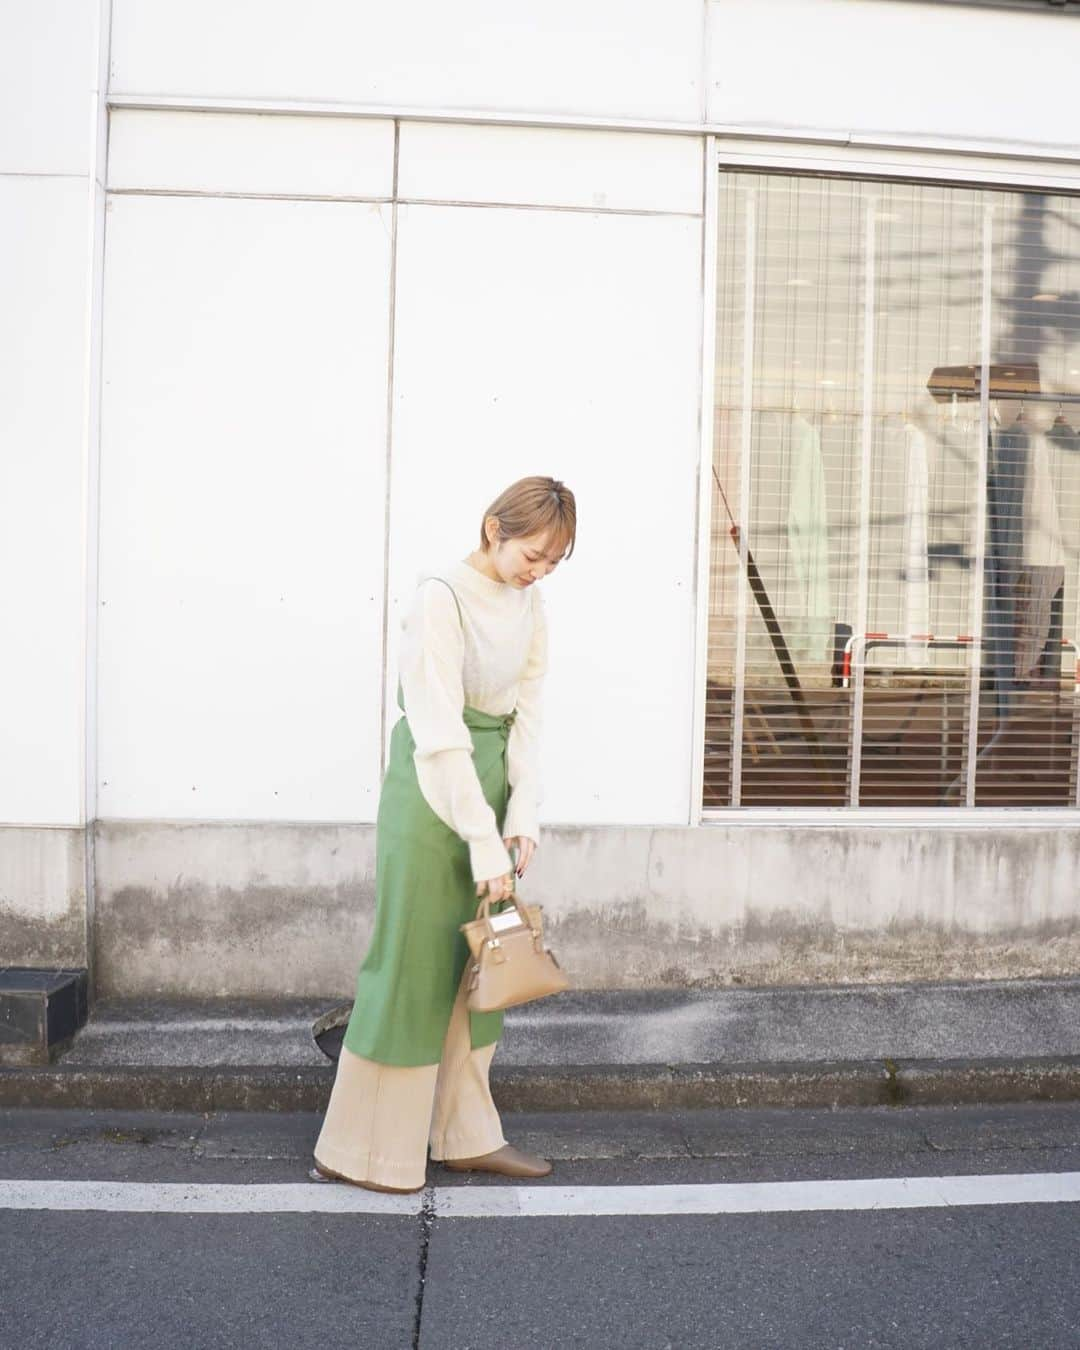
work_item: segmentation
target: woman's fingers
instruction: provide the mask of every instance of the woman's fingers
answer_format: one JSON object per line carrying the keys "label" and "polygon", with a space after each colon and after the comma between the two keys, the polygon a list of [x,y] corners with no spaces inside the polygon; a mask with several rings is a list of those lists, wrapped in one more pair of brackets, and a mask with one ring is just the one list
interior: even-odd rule
{"label": "woman's fingers", "polygon": [[510,889],[511,874],[507,873],[502,876],[477,883],[476,888],[477,896],[482,898],[486,890],[492,901],[505,898],[509,895]]}
{"label": "woman's fingers", "polygon": [[516,870],[519,877],[523,875],[535,851],[536,846],[533,840],[525,836],[505,837],[503,842],[509,850],[517,850]]}
{"label": "woman's fingers", "polygon": [[535,849],[535,845],[534,841],[527,837],[520,837],[518,841],[519,846],[518,853],[518,875],[523,876],[532,858]]}

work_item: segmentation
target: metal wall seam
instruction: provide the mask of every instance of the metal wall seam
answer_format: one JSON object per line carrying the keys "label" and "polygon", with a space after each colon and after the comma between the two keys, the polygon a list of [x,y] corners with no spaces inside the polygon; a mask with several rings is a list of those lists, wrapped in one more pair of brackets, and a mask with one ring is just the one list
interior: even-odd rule
{"label": "metal wall seam", "polygon": [[103,377],[103,329],[107,211],[108,123],[107,101],[111,42],[112,0],[99,0],[97,7],[97,41],[94,102],[91,118],[91,170],[88,176],[88,211],[91,246],[89,291],[86,324],[88,348],[84,430],[85,440],[83,472],[84,660],[81,722],[83,767],[79,816],[83,832],[84,941],[89,998],[95,996],[97,979],[96,940],[96,824],[98,812],[98,719],[100,499],[100,472]]}
{"label": "metal wall seam", "polygon": [[838,128],[821,129],[712,122],[681,122],[559,115],[485,109],[422,108],[387,105],[359,105],[321,101],[114,93],[108,95],[109,108],[187,111],[209,111],[429,122],[553,129],[642,132],[683,136],[714,136],[722,153],[729,142],[737,155],[739,142],[815,146],[854,151],[877,150],[951,156],[964,160],[1007,159],[1060,165],[1080,187],[1080,163],[1072,146],[1008,142],[987,143],[960,138],[932,138],[918,135],[865,133]]}
{"label": "metal wall seam", "polygon": [[392,188],[394,200],[390,203],[391,219],[391,241],[389,267],[387,360],[386,365],[387,389],[384,468],[385,484],[382,609],[382,635],[381,669],[382,705],[380,711],[380,748],[378,770],[375,781],[381,785],[388,763],[387,707],[389,703],[388,674],[391,543],[390,539],[393,461],[393,410],[395,354],[396,302],[398,235],[398,210],[397,195],[400,137],[400,125],[395,122],[393,152]]}
{"label": "metal wall seam", "polygon": [[720,177],[715,165],[715,145],[712,137],[705,137],[703,148],[701,311],[701,381],[699,403],[699,464],[695,578],[694,583],[695,655],[691,696],[692,718],[692,753],[689,824],[701,823],[704,789],[705,729],[711,584],[712,507],[713,495],[711,473],[714,460],[714,421],[717,259],[717,207]]}
{"label": "metal wall seam", "polygon": [[188,198],[222,200],[309,201],[351,204],[446,207],[483,210],[496,209],[501,210],[540,211],[596,215],[700,219],[700,212],[673,211],[638,208],[492,201],[461,200],[429,198],[419,199],[398,197],[315,194],[295,192],[235,192],[212,189],[201,190],[166,188],[108,188],[108,195]]}

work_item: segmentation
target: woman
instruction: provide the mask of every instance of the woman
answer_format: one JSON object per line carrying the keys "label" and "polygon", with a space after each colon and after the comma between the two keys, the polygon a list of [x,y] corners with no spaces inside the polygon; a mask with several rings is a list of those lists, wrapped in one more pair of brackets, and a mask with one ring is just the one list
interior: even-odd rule
{"label": "woman", "polygon": [[547,664],[547,626],[537,583],[574,551],[577,509],[572,492],[556,479],[529,476],[511,485],[483,513],[479,549],[420,583],[402,630],[398,703],[404,713],[393,728],[377,818],[375,925],[360,971],[328,1108],[313,1154],[317,1174],[381,1191],[414,1192],[425,1185],[426,1154],[452,1168],[534,1178],[551,1172],[551,1163],[508,1144],[489,1090],[488,1071],[502,1028],[503,1012],[472,1013],[466,1008],[467,944],[458,926],[474,917],[479,897],[508,898],[515,850],[517,876],[525,876],[538,843],[538,754],[542,683]]}

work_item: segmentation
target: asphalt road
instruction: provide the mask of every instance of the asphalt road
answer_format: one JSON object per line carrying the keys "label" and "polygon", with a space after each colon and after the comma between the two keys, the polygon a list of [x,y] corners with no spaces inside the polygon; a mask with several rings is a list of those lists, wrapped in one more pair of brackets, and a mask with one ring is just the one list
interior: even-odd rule
{"label": "asphalt road", "polygon": [[[496,1177],[462,1177],[431,1163],[427,1193],[393,1200],[398,1212],[332,1212],[334,1204],[380,1205],[384,1198],[307,1176],[318,1116],[244,1113],[208,1116],[26,1110],[0,1112],[0,1232],[0,1347],[158,1347],[377,1347],[381,1350],[521,1350],[692,1347],[1020,1347],[1037,1350],[1080,1346],[1080,1202],[1055,1197],[1080,1194],[1080,1105],[1030,1107],[698,1112],[503,1116],[508,1139],[557,1160],[551,1177],[525,1187]],[[87,1181],[115,1183],[108,1210],[88,1209]],[[469,1199],[472,1210],[489,1199],[500,1217],[449,1217],[452,1201]],[[583,1211],[570,1216],[536,1213],[561,1194]],[[870,1187],[801,1187],[790,1183],[861,1180]],[[597,1188],[619,1213],[589,1214]],[[189,1212],[224,1195],[234,1212]],[[642,1213],[659,1201],[707,1212]],[[275,1210],[285,1193],[294,1209]]]}

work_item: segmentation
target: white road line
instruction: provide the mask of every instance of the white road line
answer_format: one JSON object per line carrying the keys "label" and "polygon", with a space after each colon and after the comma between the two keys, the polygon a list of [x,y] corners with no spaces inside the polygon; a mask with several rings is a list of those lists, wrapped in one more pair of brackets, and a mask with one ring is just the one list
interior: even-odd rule
{"label": "white road line", "polygon": [[615,1187],[446,1187],[436,1192],[436,1214],[452,1217],[578,1216],[595,1215],[687,1215],[946,1207],[995,1204],[1080,1202],[1080,1173],[1051,1173],[754,1183]]}
{"label": "white road line", "polygon": [[[442,1217],[479,1218],[570,1216],[700,1215],[864,1210],[1080,1202],[1080,1172],[681,1185],[603,1186],[458,1186],[433,1189],[435,1213]],[[300,1212],[414,1215],[420,1212],[423,1194],[386,1195],[339,1183],[220,1184],[34,1180],[0,1180],[0,1209],[181,1213],[233,1213]]]}
{"label": "white road line", "polygon": [[75,1210],[175,1213],[235,1213],[289,1212],[360,1213],[409,1215],[420,1213],[422,1193],[402,1195],[382,1194],[334,1182],[257,1184],[148,1183],[101,1181],[2,1180],[0,1184],[0,1209]]}

